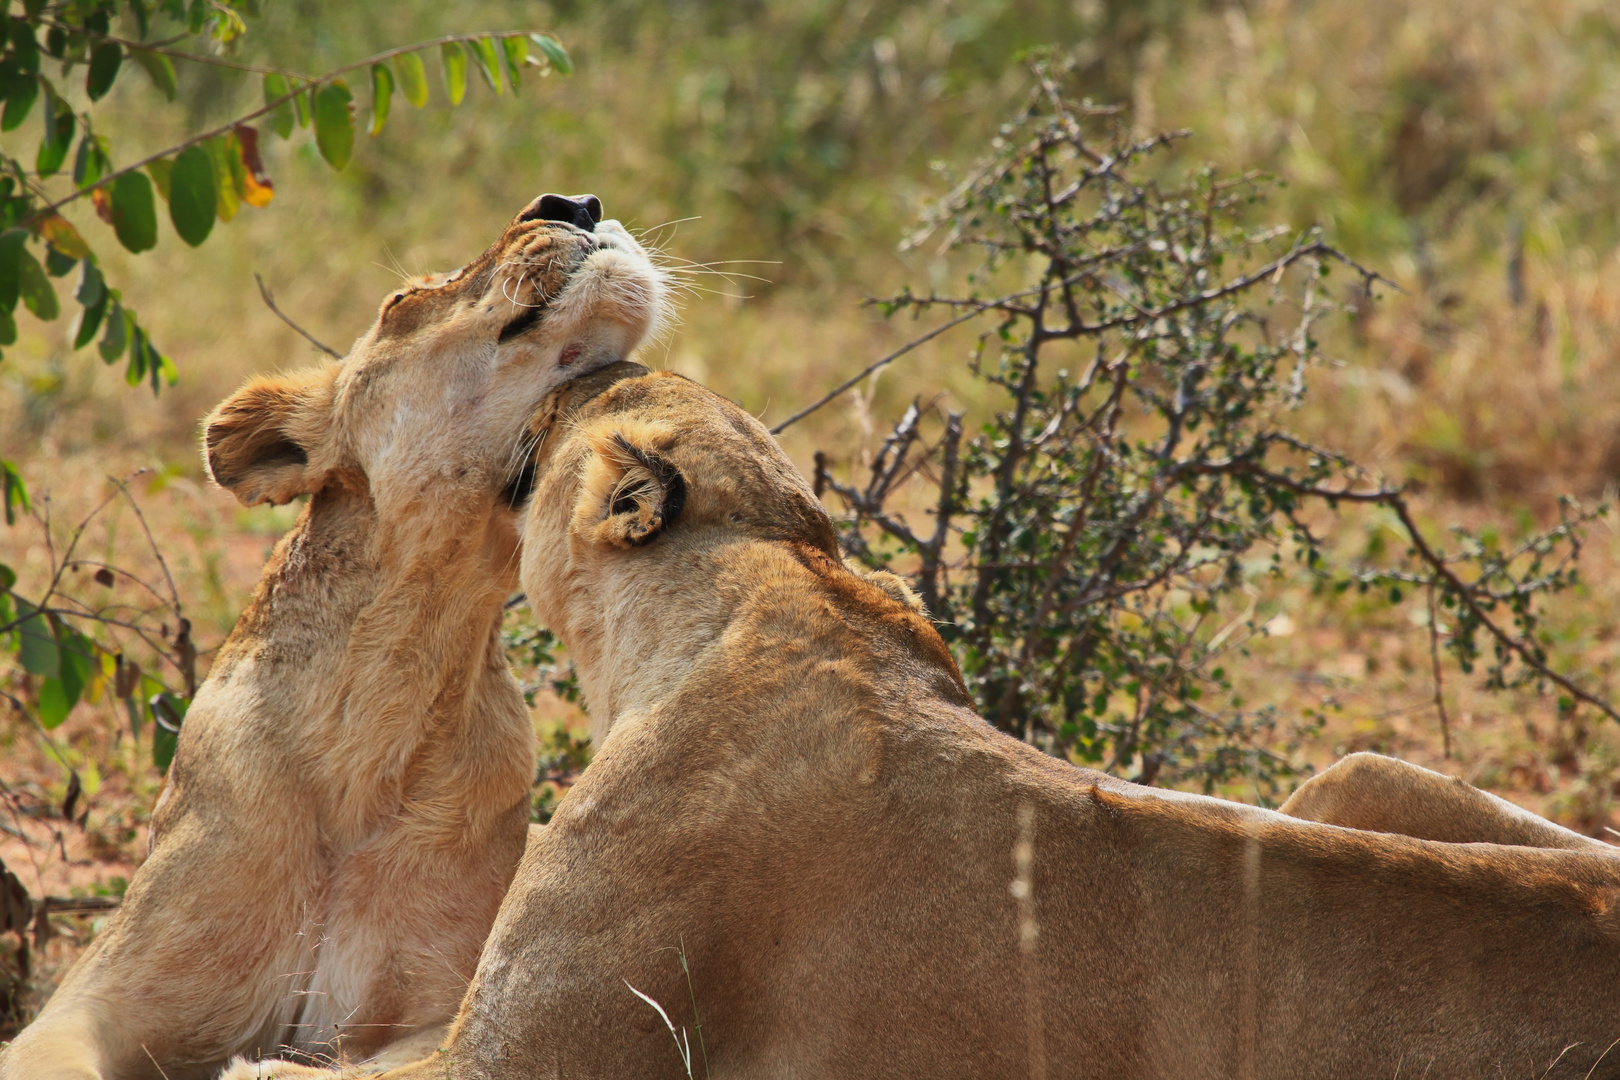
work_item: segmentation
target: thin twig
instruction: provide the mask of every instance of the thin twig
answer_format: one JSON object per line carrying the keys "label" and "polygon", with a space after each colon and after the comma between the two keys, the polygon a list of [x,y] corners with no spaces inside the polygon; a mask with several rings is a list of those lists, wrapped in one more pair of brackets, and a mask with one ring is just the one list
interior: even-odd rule
{"label": "thin twig", "polygon": [[335,359],[342,360],[343,355],[321,342],[282,311],[276,304],[272,293],[260,274],[255,271],[254,276],[264,303],[280,319],[320,350]]}
{"label": "thin twig", "polygon": [[1443,758],[1447,760],[1451,759],[1451,742],[1449,720],[1444,698],[1442,668],[1439,655],[1439,633],[1436,608],[1434,600],[1434,587],[1431,581],[1427,593],[1427,601],[1429,641],[1432,674],[1434,685],[1434,703],[1438,713],[1443,740]]}
{"label": "thin twig", "polygon": [[[127,482],[110,477],[110,481],[118,488],[131,508],[143,530],[150,548],[164,575],[165,581],[170,591],[171,609],[177,619],[182,618],[182,606],[173,577],[144,515],[138,503],[129,492]],[[132,473],[130,478],[141,475],[150,470],[142,468]]]}
{"label": "thin twig", "polygon": [[833,401],[868,376],[925,343],[953,328],[977,317],[992,305],[980,305],[944,323],[868,366],[836,387],[814,403],[795,413],[771,429],[771,434],[779,434],[788,427]]}

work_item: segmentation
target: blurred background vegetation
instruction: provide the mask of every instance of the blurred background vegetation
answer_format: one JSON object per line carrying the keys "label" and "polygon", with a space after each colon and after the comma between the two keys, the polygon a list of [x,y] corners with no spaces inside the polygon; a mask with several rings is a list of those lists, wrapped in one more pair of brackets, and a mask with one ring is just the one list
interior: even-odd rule
{"label": "blurred background vegetation", "polygon": [[[237,217],[194,251],[162,225],[157,250],[134,259],[115,248],[88,206],[69,211],[181,377],[157,400],[64,341],[66,325],[20,319],[20,340],[0,364],[0,447],[59,523],[72,523],[118,478],[148,467],[133,487],[176,576],[205,668],[297,507],[244,510],[205,484],[196,444],[198,418],[249,374],[311,363],[315,351],[263,306],[252,275],[262,273],[284,311],[340,351],[364,330],[398,276],[459,266],[539,191],[588,192],[673,258],[750,276],[693,275],[681,325],[646,358],[699,379],[774,424],[918,329],[860,304],[864,297],[953,285],[961,268],[929,247],[900,250],[918,215],[980,157],[1029,86],[1023,53],[1045,47],[1075,54],[1084,93],[1128,106],[1136,130],[1191,129],[1168,169],[1256,170],[1285,182],[1261,215],[1299,227],[1320,222],[1329,241],[1400,284],[1377,301],[1346,292],[1353,314],[1323,340],[1330,359],[1297,428],[1415,485],[1425,520],[1519,535],[1553,518],[1558,493],[1600,499],[1620,474],[1620,195],[1620,10],[1598,0],[1425,0],[1189,2],[1150,0],[562,0],[549,4],[267,0],[234,59],[316,73],[388,48],[459,31],[545,29],[567,45],[577,69],[497,98],[475,79],[462,108],[395,109],[388,128],[334,176],[307,139],[264,143],[275,202]],[[1592,834],[1619,823],[1620,731],[1528,693],[1486,694],[1466,678],[1450,679],[1452,760],[1442,761],[1420,598],[1395,606],[1324,595],[1305,578],[1249,593],[1255,633],[1230,678],[1249,703],[1324,722],[1296,752],[1318,769],[1346,750],[1378,749],[1444,768]],[[144,823],[160,777],[97,706],[85,703],[56,736],[83,776],[79,826],[58,818],[70,776],[26,731],[0,718],[0,778],[35,814],[0,813],[0,855],[36,893],[116,889],[144,851]],[[946,394],[956,409],[982,406],[965,365],[972,339],[943,336],[785,434],[784,443],[808,473],[813,449],[834,446],[861,462],[912,396]],[[180,108],[165,107],[142,78],[121,79],[109,99],[125,162],[259,102],[258,77],[180,63]],[[1557,665],[1607,683],[1615,667],[1620,540],[1599,524],[1585,555],[1585,586],[1559,599],[1547,634]],[[578,756],[574,706],[539,685],[534,704],[556,777]],[[0,530],[0,557],[26,579],[49,564],[39,527]],[[131,515],[112,513],[87,534],[96,550],[138,565],[144,557]],[[1346,516],[1334,540],[1350,554],[1396,541],[1386,519]],[[52,946],[71,950],[94,926],[84,925]]]}

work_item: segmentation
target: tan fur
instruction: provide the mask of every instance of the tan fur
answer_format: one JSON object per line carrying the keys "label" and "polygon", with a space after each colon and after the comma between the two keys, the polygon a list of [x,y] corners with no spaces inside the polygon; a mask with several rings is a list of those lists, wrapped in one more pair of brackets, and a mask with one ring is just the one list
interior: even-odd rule
{"label": "tan fur", "polygon": [[[134,877],[123,907],[30,1027],[0,1057],[2,1080],[212,1077],[234,1055],[290,1051],[391,1064],[433,1048],[457,1005],[526,840],[534,751],[529,718],[498,639],[502,605],[517,584],[517,514],[504,494],[535,448],[525,428],[537,406],[568,378],[622,359],[653,327],[662,307],[660,279],[637,244],[613,221],[592,234],[520,216],[482,256],[452,276],[397,291],[343,363],[249,383],[208,418],[204,440],[210,473],[247,504],[313,495],[292,531],[278,544],[257,591],[192,704],[154,821],[150,857]],[[501,343],[501,328],[535,306],[540,319]]]}
{"label": "tan fur", "polygon": [[[576,657],[600,734],[597,758],[529,845],[446,1046],[397,1078],[678,1077],[686,1074],[662,1021],[629,987],[654,997],[693,1043],[693,1076],[734,1077],[1342,1077],[1617,1076],[1620,1058],[1601,1056],[1620,1031],[1620,861],[1600,852],[1442,843],[1318,824],[1219,800],[1145,789],[1055,760],[992,729],[975,715],[940,637],[911,607],[841,564],[830,523],[802,479],[753,419],[687,380],[654,375],[618,382],[583,405],[554,442],[526,524],[522,577],[533,604]],[[618,437],[679,470],[685,505],[637,545],[616,543],[613,519],[637,520],[661,494],[638,482],[636,505],[613,506]]]}
{"label": "tan fur", "polygon": [[1298,818],[1357,829],[1452,843],[1491,843],[1617,854],[1612,846],[1566,829],[1460,780],[1392,758],[1364,752],[1349,755],[1302,785],[1280,808],[1282,813]]}

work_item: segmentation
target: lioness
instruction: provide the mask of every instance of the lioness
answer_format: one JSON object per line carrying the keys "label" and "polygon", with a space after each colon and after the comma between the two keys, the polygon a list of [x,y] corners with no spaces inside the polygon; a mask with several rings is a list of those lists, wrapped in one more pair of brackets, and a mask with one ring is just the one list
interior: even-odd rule
{"label": "lioness", "polygon": [[150,856],[134,877],[122,908],[34,1022],[0,1057],[3,1080],[213,1076],[234,1054],[285,1051],[364,1058],[391,1043],[432,1049],[461,996],[525,843],[535,753],[529,717],[498,640],[502,603],[516,586],[517,510],[532,482],[525,431],[531,412],[563,380],[624,358],[661,318],[662,277],[618,222],[602,221],[597,199],[546,196],[526,207],[483,254],[456,273],[396,290],[342,364],[251,382],[207,418],[203,443],[211,476],[247,504],[314,497],[276,548],[257,590],[191,707],[153,824]]}
{"label": "lioness", "polygon": [[804,481],[752,417],[675,375],[626,375],[623,367],[570,386],[541,416],[552,425],[523,539],[522,581],[539,615],[568,642],[603,737],[593,764],[528,847],[445,1047],[394,1077],[679,1077],[688,1071],[647,994],[687,1033],[693,1076],[1352,1077],[1620,1074],[1620,1056],[1602,1056],[1620,1033],[1620,862],[1606,853],[1440,843],[1328,826],[1217,800],[1145,789],[1061,762],[993,730],[973,713],[954,662],[925,618],[840,562],[832,525]]}

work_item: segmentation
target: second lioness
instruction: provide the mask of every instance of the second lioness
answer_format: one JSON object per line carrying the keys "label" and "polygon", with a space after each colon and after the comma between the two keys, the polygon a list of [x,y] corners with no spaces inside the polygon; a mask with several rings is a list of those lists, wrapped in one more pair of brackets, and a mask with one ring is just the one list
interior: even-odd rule
{"label": "second lioness", "polygon": [[669,375],[624,376],[626,366],[576,383],[540,420],[553,428],[524,537],[523,582],[540,614],[570,645],[603,736],[595,762],[527,850],[445,1047],[390,1077],[689,1076],[647,994],[689,1033],[692,1076],[1174,1077],[1613,1076],[1620,1070],[1603,1052],[1620,1033],[1620,862],[1606,853],[1438,843],[1342,829],[1224,802],[1145,789],[1057,761],[992,729],[973,713],[952,660],[926,619],[839,560],[832,525],[800,476],[753,418],[694,384]]}

